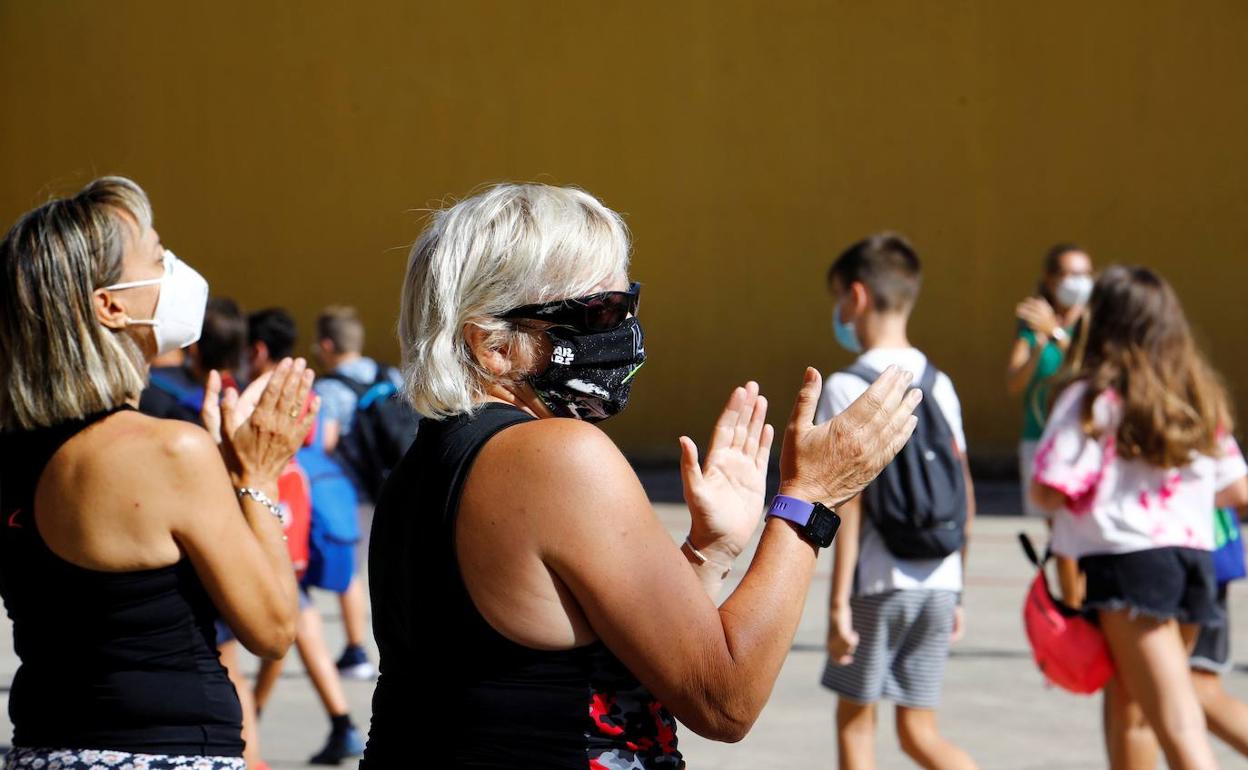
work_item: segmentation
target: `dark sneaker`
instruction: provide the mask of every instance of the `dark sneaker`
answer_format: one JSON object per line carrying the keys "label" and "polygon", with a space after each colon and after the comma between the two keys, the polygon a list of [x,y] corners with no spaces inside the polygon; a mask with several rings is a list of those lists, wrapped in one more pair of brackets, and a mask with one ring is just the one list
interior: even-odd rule
{"label": "dark sneaker", "polygon": [[347,645],[336,664],[341,677],[348,679],[364,681],[370,681],[376,678],[377,670],[370,660],[363,648],[358,645]]}
{"label": "dark sneaker", "polygon": [[346,759],[362,755],[364,747],[362,738],[358,730],[353,726],[340,731],[332,731],[324,748],[308,760],[309,765],[337,765]]}

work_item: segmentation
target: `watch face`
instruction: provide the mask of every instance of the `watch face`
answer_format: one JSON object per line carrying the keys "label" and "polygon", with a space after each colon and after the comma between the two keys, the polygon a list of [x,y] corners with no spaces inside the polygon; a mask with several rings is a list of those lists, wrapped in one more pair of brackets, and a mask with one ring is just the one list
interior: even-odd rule
{"label": "watch face", "polygon": [[808,540],[815,545],[822,548],[830,546],[839,528],[841,520],[839,516],[834,512],[822,505],[816,505],[807,524],[805,533]]}

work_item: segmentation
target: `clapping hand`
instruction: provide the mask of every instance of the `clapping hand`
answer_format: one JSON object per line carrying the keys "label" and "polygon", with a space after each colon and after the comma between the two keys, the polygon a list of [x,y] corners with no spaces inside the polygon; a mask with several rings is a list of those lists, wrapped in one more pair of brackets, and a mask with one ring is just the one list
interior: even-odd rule
{"label": "clapping hand", "polygon": [[237,481],[250,480],[275,481],[310,431],[320,407],[320,398],[309,399],[314,376],[303,359],[291,360],[283,360],[271,374],[260,378],[239,395],[232,387],[219,402],[220,377],[214,372],[210,375],[202,413],[205,425],[219,439],[227,466]]}
{"label": "clapping hand", "polygon": [[759,392],[758,383],[750,382],[733,391],[713,430],[704,462],[699,466],[697,446],[690,438],[682,436],[680,442],[682,452],[681,467],[685,499],[692,517],[690,542],[707,556],[729,563],[744,549],[757,527],[762,514],[767,465],[774,434],[772,426],[765,424],[767,401]]}
{"label": "clapping hand", "polygon": [[783,439],[781,458],[781,492],[834,507],[850,499],[862,491],[899,452],[913,432],[917,419],[912,413],[922,399],[922,390],[909,388],[913,374],[890,365],[868,389],[843,412],[819,425],[812,424],[821,388],[821,377],[815,369],[808,368]]}

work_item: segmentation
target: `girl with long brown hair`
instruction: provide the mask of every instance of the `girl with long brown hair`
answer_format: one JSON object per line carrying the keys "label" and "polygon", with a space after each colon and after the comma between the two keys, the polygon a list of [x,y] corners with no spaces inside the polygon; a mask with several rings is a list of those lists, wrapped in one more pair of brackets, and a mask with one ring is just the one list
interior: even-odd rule
{"label": "girl with long brown hair", "polygon": [[[1140,709],[1153,728],[1172,768],[1216,768],[1188,665],[1188,651],[1200,625],[1220,621],[1211,555],[1213,544],[1212,507],[1248,504],[1248,469],[1230,432],[1232,425],[1225,390],[1197,348],[1176,294],[1160,276],[1145,268],[1112,267],[1099,278],[1092,294],[1088,327],[1072,359],[1068,383],[1054,405],[1038,449],[1031,491],[1035,503],[1055,512],[1052,549],[1078,561],[1087,578],[1085,607],[1096,612],[1118,670],[1111,710]],[[1126,736],[1111,729],[1107,743],[1112,760],[1124,756]]]}

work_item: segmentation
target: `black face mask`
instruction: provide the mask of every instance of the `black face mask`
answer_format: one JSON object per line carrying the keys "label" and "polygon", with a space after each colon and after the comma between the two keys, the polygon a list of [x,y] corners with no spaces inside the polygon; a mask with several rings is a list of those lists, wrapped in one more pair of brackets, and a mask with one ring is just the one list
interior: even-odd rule
{"label": "black face mask", "polygon": [[630,318],[619,326],[606,332],[587,333],[561,327],[545,330],[554,347],[549,364],[543,372],[529,378],[530,383],[546,406],[557,416],[575,418],[590,422],[598,422],[619,413],[627,405],[633,377],[645,362],[644,340],[642,329],[636,318]]}

